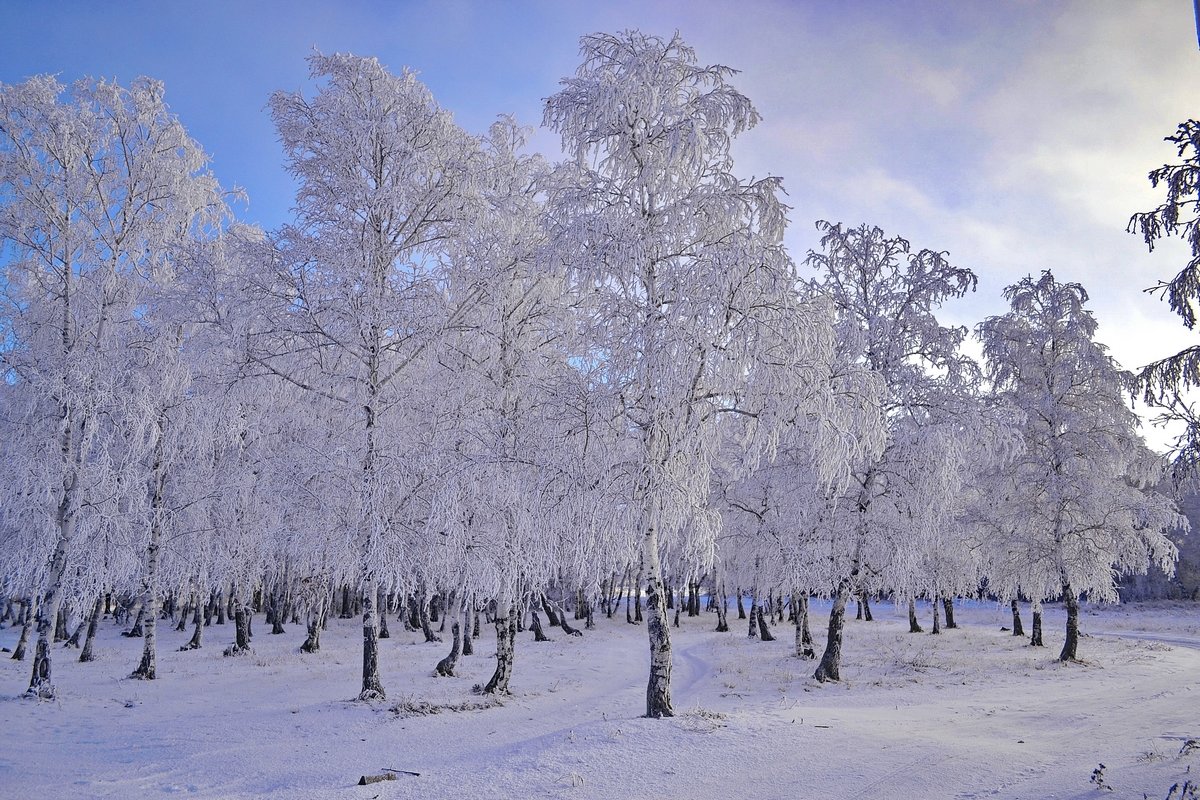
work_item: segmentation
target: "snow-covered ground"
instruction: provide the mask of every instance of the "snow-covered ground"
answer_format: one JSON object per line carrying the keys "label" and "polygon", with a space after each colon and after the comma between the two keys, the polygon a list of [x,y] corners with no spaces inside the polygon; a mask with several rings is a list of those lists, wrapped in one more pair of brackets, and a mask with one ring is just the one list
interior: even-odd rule
{"label": "snow-covered ground", "polygon": [[[253,656],[222,658],[233,625],[209,627],[202,651],[175,652],[189,635],[160,627],[159,680],[128,680],[142,646],[106,621],[97,640],[101,661],[79,665],[76,650],[55,649],[56,702],[20,699],[30,664],[0,658],[0,798],[363,798],[756,798],[1164,798],[1173,783],[1200,776],[1200,751],[1180,753],[1189,739],[1200,739],[1196,681],[1200,673],[1200,617],[1191,605],[1084,609],[1080,664],[1057,664],[1063,618],[1059,608],[1047,607],[1046,648],[1033,649],[1000,628],[1012,622],[1007,609],[981,603],[958,608],[959,628],[938,636],[908,634],[904,609],[879,604],[873,624],[848,619],[842,683],[821,685],[810,679],[814,664],[793,658],[791,629],[779,625],[773,644],[748,639],[740,620],[734,633],[714,634],[715,616],[685,619],[674,634],[674,719],[642,719],[648,649],[643,628],[604,618],[581,639],[553,631],[554,642],[534,644],[530,633],[519,634],[513,696],[488,709],[471,689],[491,675],[493,633],[488,629],[455,678],[434,678],[431,670],[446,649],[392,625],[393,638],[381,642],[382,673],[389,699],[375,704],[352,702],[359,682],[359,630],[354,621],[333,620],[318,655],[299,654],[300,625],[277,637],[256,617]],[[360,776],[390,769],[420,773],[366,786],[355,786]],[[814,632],[821,645],[826,606],[813,602]],[[0,629],[0,646],[14,647],[18,631]],[[1105,790],[1091,782],[1092,771],[1103,762]]]}

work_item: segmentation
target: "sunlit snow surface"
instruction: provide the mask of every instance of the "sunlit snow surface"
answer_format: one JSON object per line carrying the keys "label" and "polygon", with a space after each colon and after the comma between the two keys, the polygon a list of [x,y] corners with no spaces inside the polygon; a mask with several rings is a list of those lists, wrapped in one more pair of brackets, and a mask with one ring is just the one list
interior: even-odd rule
{"label": "sunlit snow surface", "polygon": [[[318,655],[300,655],[301,625],[277,636],[256,616],[253,656],[221,658],[233,625],[209,627],[202,651],[175,652],[191,635],[160,626],[159,679],[150,683],[126,679],[140,657],[141,640],[124,639],[107,619],[97,640],[101,661],[79,665],[76,650],[54,649],[58,701],[41,703],[18,698],[28,680],[29,662],[0,661],[0,798],[456,798],[937,798],[1164,798],[1173,782],[1200,778],[1200,751],[1180,753],[1189,739],[1200,739],[1200,608],[1178,605],[1084,608],[1080,664],[1057,664],[1063,618],[1059,607],[1046,608],[1045,648],[1033,649],[1000,628],[1012,624],[1008,609],[985,603],[958,607],[959,628],[937,636],[907,633],[906,609],[878,604],[875,623],[847,620],[842,684],[819,685],[810,678],[814,665],[792,657],[792,631],[776,625],[777,642],[748,640],[741,620],[733,633],[714,634],[715,614],[682,619],[682,629],[673,629],[676,718],[642,720],[648,648],[644,628],[602,618],[582,639],[552,631],[553,642],[535,645],[530,633],[519,634],[513,695],[499,708],[401,717],[391,709],[398,703],[477,704],[470,688],[490,676],[493,633],[487,629],[455,679],[431,676],[447,645],[426,643],[393,622],[391,639],[381,642],[382,673],[389,700],[375,705],[350,701],[359,690],[358,620],[332,620]],[[358,787],[359,778],[392,768],[421,774]],[[826,604],[813,603],[813,631],[821,645]],[[5,627],[0,645],[13,648],[19,631]],[[1100,762],[1107,792],[1090,780]]]}

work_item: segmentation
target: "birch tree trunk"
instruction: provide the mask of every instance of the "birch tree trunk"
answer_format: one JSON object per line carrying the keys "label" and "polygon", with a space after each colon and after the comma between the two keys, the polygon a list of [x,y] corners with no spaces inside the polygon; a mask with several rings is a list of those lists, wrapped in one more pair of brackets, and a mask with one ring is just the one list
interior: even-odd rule
{"label": "birch tree trunk", "polygon": [[153,483],[150,512],[150,536],[147,550],[142,605],[146,612],[144,626],[142,658],[139,665],[129,677],[136,679],[151,680],[156,679],[156,637],[159,599],[158,574],[161,531],[164,520],[164,500],[166,476],[166,467],[163,459],[164,417],[161,411],[155,423],[155,438],[153,462],[151,472]]}
{"label": "birch tree trunk", "polygon": [[945,629],[953,629],[957,628],[954,618],[954,607],[953,598],[949,596],[943,598],[943,607],[945,614]]}
{"label": "birch tree trunk", "polygon": [[1031,603],[1032,628],[1030,645],[1039,647],[1043,646],[1042,627],[1042,605],[1040,600],[1036,600]]}
{"label": "birch tree trunk", "polygon": [[285,571],[283,579],[274,586],[267,599],[269,612],[267,621],[271,624],[270,635],[280,635],[286,633],[284,625],[286,618],[286,601],[284,595],[287,576]]}
{"label": "birch tree trunk", "polygon": [[80,640],[87,626],[88,616],[84,616],[78,623],[71,635],[63,645],[67,648],[74,648],[78,649],[80,646]]}
{"label": "birch tree trunk", "polygon": [[53,640],[54,643],[65,642],[68,638],[66,620],[66,608],[61,605],[55,620]]}
{"label": "birch tree trunk", "polygon": [[[136,679],[153,680],[156,676],[156,643],[157,621],[157,608],[151,608],[144,623],[143,642],[143,653],[138,667],[130,674],[130,678]],[[153,602],[157,606],[157,597]]]}
{"label": "birch tree trunk", "polygon": [[634,616],[633,620],[634,624],[639,624],[643,622],[642,595],[642,591],[645,579],[645,559],[644,554],[640,562],[637,576],[631,591],[632,596],[631,598],[634,605]]}
{"label": "birch tree trunk", "polygon": [[1070,582],[1063,578],[1063,595],[1067,611],[1066,634],[1064,644],[1059,656],[1058,661],[1076,661],[1079,635],[1079,599]]}
{"label": "birch tree trunk", "polygon": [[[67,563],[68,548],[74,538],[78,475],[75,465],[77,452],[74,434],[74,424],[71,412],[63,405],[62,412],[62,432],[60,438],[61,457],[64,468],[61,497],[56,512],[56,541],[46,580],[46,589],[36,610],[36,641],[30,684],[26,692],[27,696],[48,699],[54,698],[56,693],[52,680],[52,670],[50,640],[60,607]],[[70,352],[68,328],[64,324],[63,335],[65,348]],[[69,318],[69,308],[63,313]],[[69,265],[66,271],[71,272]]]}
{"label": "birch tree trunk", "polygon": [[515,641],[516,632],[515,609],[511,604],[507,590],[501,592],[497,598],[495,625],[497,638],[496,643],[496,666],[492,676],[482,690],[484,694],[505,695],[509,694],[508,684],[511,677],[515,655]]}
{"label": "birch tree trunk", "polygon": [[365,701],[386,699],[386,693],[380,680],[378,662],[378,632],[375,605],[377,589],[373,579],[363,588],[362,595],[363,654],[362,663],[362,689],[358,698]]}
{"label": "birch tree trunk", "polygon": [[[130,629],[120,635],[130,638],[141,638],[144,634],[144,620],[146,608],[145,603],[140,603],[138,607],[138,612]],[[125,612],[128,613],[128,607]]]}
{"label": "birch tree trunk", "polygon": [[22,610],[21,615],[23,619],[21,633],[17,644],[11,657],[12,660],[24,660],[26,653],[28,641],[35,622],[35,613],[33,609],[33,600],[29,599],[22,602]]}
{"label": "birch tree trunk", "polygon": [[249,610],[243,602],[240,593],[235,588],[231,588],[231,601],[234,605],[233,614],[235,625],[235,643],[223,650],[223,655],[228,657],[249,653],[251,648],[250,639]]}
{"label": "birch tree trunk", "polygon": [[723,633],[731,629],[727,618],[728,612],[728,599],[725,595],[725,567],[719,559],[713,567],[713,599],[716,610],[716,632]]}
{"label": "birch tree trunk", "polygon": [[449,596],[449,602],[445,614],[452,622],[451,628],[452,636],[452,645],[449,654],[439,661],[435,670],[437,675],[447,677],[453,677],[461,649],[462,640],[460,620],[462,607],[461,591],[452,591]]}
{"label": "birch tree trunk", "polygon": [[757,609],[759,632],[760,639],[765,642],[775,641],[775,638],[768,626],[767,620],[764,616],[762,607],[760,604]]}
{"label": "birch tree trunk", "polygon": [[544,632],[541,621],[536,608],[531,607],[531,621],[530,628],[534,635],[534,642],[543,642],[550,641]]}
{"label": "birch tree trunk", "polygon": [[[383,323],[378,316],[388,268],[384,254],[382,219],[372,210],[370,221],[374,243],[369,257],[372,283],[370,310],[372,316],[367,327],[367,352],[364,454],[362,464],[363,493],[366,501],[365,516],[362,523],[360,579],[357,589],[362,601],[362,686],[358,699],[364,701],[386,699],[378,669],[378,623],[375,606],[378,594],[373,558],[383,531],[380,505],[383,501],[378,464],[377,420],[381,376],[380,371],[381,349],[383,345]],[[375,185],[382,185],[382,159],[377,155],[373,164]],[[428,623],[426,617],[424,621],[428,637]]]}
{"label": "birch tree trunk", "polygon": [[830,613],[826,646],[819,664],[813,676],[819,682],[840,681],[840,656],[845,617],[845,610],[851,583],[849,579],[843,579],[838,585]]}
{"label": "birch tree trunk", "polygon": [[[63,501],[59,504],[58,527],[59,535],[50,565],[48,587],[36,612],[36,630],[37,636],[30,684],[26,695],[44,699],[53,699],[57,693],[52,681],[52,669],[50,640],[60,607],[66,567],[67,549],[73,537],[74,525],[74,514],[68,514],[73,493],[64,486]],[[72,491],[75,477],[72,472],[70,480]]]}
{"label": "birch tree trunk", "polygon": [[808,596],[793,589],[795,652],[797,657],[806,660],[811,660],[815,658],[815,651],[809,627],[808,612]]}
{"label": "birch tree trunk", "polygon": [[1012,631],[1014,637],[1024,637],[1024,631],[1019,610],[1018,600],[1015,597],[1011,602],[1011,606],[1013,621]]}
{"label": "birch tree trunk", "polygon": [[472,607],[475,600],[471,600],[469,603],[465,604],[463,616],[462,656],[472,656],[474,652],[472,630]]}
{"label": "birch tree trunk", "polygon": [[201,605],[197,596],[193,609],[193,634],[187,643],[179,648],[180,651],[188,651],[202,648],[203,622],[203,617],[201,611]]}
{"label": "birch tree trunk", "polygon": [[189,616],[196,606],[197,600],[194,592],[190,594],[188,601],[180,608],[180,612],[178,616],[178,620],[174,630],[177,632],[182,632],[186,630]]}
{"label": "birch tree trunk", "polygon": [[315,653],[320,651],[320,634],[324,628],[326,617],[330,609],[332,601],[328,592],[318,593],[314,609],[310,609],[308,614],[307,635],[299,650],[304,653]]}
{"label": "birch tree trunk", "polygon": [[430,606],[433,601],[427,594],[423,587],[417,595],[417,610],[420,627],[427,643],[440,642],[441,638],[434,633],[431,626],[431,621]]}
{"label": "birch tree trunk", "polygon": [[718,619],[716,632],[729,632],[727,616],[727,598],[725,595],[725,589],[722,583],[713,590],[718,595],[715,606]]}
{"label": "birch tree trunk", "polygon": [[909,633],[919,633],[923,632],[923,629],[919,622],[917,615],[915,603],[915,598],[910,597],[908,601],[908,615],[910,628]]}
{"label": "birch tree trunk", "polygon": [[94,649],[94,642],[99,620],[101,616],[103,607],[103,601],[102,596],[98,596],[95,603],[87,624],[87,630],[84,645],[79,658],[80,663],[87,663],[95,660]]}
{"label": "birch tree trunk", "polygon": [[[650,649],[650,671],[647,690],[646,716],[650,718],[670,717],[674,715],[670,691],[671,669],[672,665],[670,635],[665,612],[661,581],[652,572],[647,587],[646,618]],[[657,542],[652,546],[657,547]]]}
{"label": "birch tree trunk", "polygon": [[379,634],[379,639],[386,639],[390,638],[390,632],[387,625],[388,599],[387,595],[380,588],[377,600],[380,627]]}
{"label": "birch tree trunk", "polygon": [[[558,621],[558,626],[566,633],[571,636],[582,637],[582,632],[569,624],[565,609],[555,609],[559,612],[557,613]],[[554,607],[543,597],[543,601],[549,609]]]}

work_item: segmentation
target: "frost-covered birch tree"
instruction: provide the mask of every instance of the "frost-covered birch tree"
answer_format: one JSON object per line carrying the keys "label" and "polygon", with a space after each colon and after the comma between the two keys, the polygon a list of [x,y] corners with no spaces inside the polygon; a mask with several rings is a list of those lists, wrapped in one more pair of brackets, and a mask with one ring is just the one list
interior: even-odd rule
{"label": "frost-covered birch tree", "polygon": [[[317,53],[309,58],[311,76],[321,84],[313,99],[298,93],[276,92],[269,105],[285,150],[288,170],[297,179],[296,222],[275,233],[272,278],[262,293],[275,310],[272,324],[259,331],[252,344],[253,368],[275,375],[343,407],[357,431],[347,438],[357,477],[347,501],[355,509],[353,523],[358,572],[354,583],[363,600],[363,649],[362,699],[383,698],[384,691],[378,670],[377,587],[381,569],[393,568],[399,542],[390,509],[413,488],[397,426],[405,415],[418,413],[413,398],[422,383],[408,378],[432,340],[450,324],[454,311],[446,294],[447,240],[463,213],[476,160],[477,144],[460,130],[409,70],[394,76],[374,59]],[[470,294],[458,303],[471,304]]]}
{"label": "frost-covered birch tree", "polygon": [[52,697],[50,635],[67,586],[67,565],[93,521],[111,513],[120,488],[135,485],[130,475],[118,475],[115,460],[124,433],[112,421],[121,397],[120,379],[131,366],[124,344],[145,311],[146,291],[197,240],[213,235],[227,213],[216,182],[205,168],[206,157],[164,105],[162,84],[141,77],[127,89],[110,82],[85,79],[68,88],[47,76],[0,88],[0,241],[7,255],[2,294],[6,344],[2,354],[6,380],[20,387],[25,458],[32,467],[20,473],[40,485],[26,484],[15,495],[29,502],[27,519],[43,542],[38,637],[29,694]]}
{"label": "frost-covered birch tree", "polygon": [[1089,296],[1079,283],[1059,283],[1048,269],[1037,278],[1029,276],[1005,290],[1012,309],[1008,313],[987,319],[978,327],[990,378],[997,390],[1025,414],[1021,432],[1025,451],[1003,470],[1012,477],[1003,508],[1015,541],[1016,564],[1023,572],[1022,586],[1034,602],[1061,596],[1068,610],[1065,641],[1059,657],[1065,661],[1077,658],[1079,597],[1082,592],[1098,600],[1117,600],[1114,570],[1143,573],[1152,562],[1172,572],[1177,550],[1164,532],[1185,523],[1170,500],[1153,490],[1163,464],[1147,449],[1137,430],[1138,422],[1126,399],[1133,386],[1133,375],[1123,371],[1095,338],[1096,320],[1084,306]]}
{"label": "frost-covered birch tree", "polygon": [[897,553],[912,545],[926,515],[908,513],[944,505],[942,496],[914,496],[913,492],[952,492],[951,482],[915,483],[907,480],[906,451],[928,418],[928,408],[943,405],[959,391],[971,387],[973,366],[957,352],[967,330],[940,325],[934,312],[945,301],[975,289],[976,277],[970,270],[951,265],[944,253],[923,249],[914,254],[907,239],[886,236],[879,227],[864,225],[854,228],[820,221],[821,251],[810,251],[807,262],[822,272],[813,284],[836,304],[843,337],[858,343],[859,350],[851,358],[874,372],[884,384],[882,407],[888,428],[885,447],[876,454],[859,459],[852,465],[853,479],[833,509],[846,521],[834,528],[846,532],[832,543],[829,593],[833,595],[826,649],[814,676],[821,681],[838,679],[846,601],[866,579],[896,560]]}
{"label": "frost-covered birch tree", "polygon": [[795,417],[797,405],[823,416],[832,396],[822,366],[834,356],[834,335],[827,305],[800,301],[795,291],[796,273],[780,241],[786,222],[778,178],[744,180],[734,176],[730,143],[759,120],[751,102],[729,83],[735,71],[723,66],[703,66],[683,40],[630,32],[587,35],[581,41],[582,65],[546,103],[544,124],[559,135],[572,160],[558,169],[550,195],[553,230],[578,290],[587,349],[579,356],[599,365],[596,389],[608,398],[619,436],[630,436],[637,444],[624,477],[640,535],[647,596],[650,664],[645,713],[651,717],[671,716],[671,650],[660,557],[666,542],[709,560],[720,516],[709,504],[711,469],[719,450],[715,422],[724,413],[739,413],[750,420],[742,458],[747,467],[772,448],[781,421]]}
{"label": "frost-covered birch tree", "polygon": [[525,152],[526,132],[511,119],[501,118],[482,140],[482,162],[476,183],[478,201],[451,248],[458,265],[450,294],[471,299],[438,346],[438,366],[430,378],[453,400],[447,422],[440,494],[428,526],[437,551],[459,552],[458,562],[441,566],[456,592],[494,601],[498,665],[483,690],[505,695],[514,662],[513,615],[528,595],[538,596],[563,566],[564,547],[580,529],[578,513],[583,494],[578,475],[577,445],[570,441],[578,416],[575,400],[586,373],[569,361],[574,330],[564,266],[547,240],[541,191],[549,169],[543,158]]}
{"label": "frost-covered birch tree", "polygon": [[[781,431],[776,457],[748,472],[737,467],[717,472],[726,523],[720,540],[720,555],[726,576],[742,578],[740,585],[747,588],[769,576],[792,593],[797,614],[798,655],[811,658],[812,642],[807,638],[807,597],[814,592],[823,592],[836,580],[838,531],[846,524],[838,503],[853,477],[849,467],[865,459],[878,457],[886,443],[887,426],[883,411],[884,385],[860,358],[861,339],[857,330],[846,328],[825,376],[836,397],[824,419],[804,414],[788,422]],[[840,479],[831,483],[822,473],[818,459],[828,458],[830,436],[843,442],[837,456],[844,471]],[[741,450],[741,439],[735,422],[726,426],[726,449]]]}
{"label": "frost-covered birch tree", "polygon": [[[1165,139],[1176,146],[1180,163],[1165,164],[1148,173],[1152,186],[1165,188],[1164,202],[1152,211],[1133,214],[1126,230],[1142,235],[1150,252],[1161,239],[1178,237],[1186,242],[1190,251],[1189,261],[1174,277],[1148,290],[1165,297],[1170,308],[1190,331],[1197,325],[1197,306],[1200,302],[1200,156],[1200,122],[1191,119],[1179,124],[1176,131]],[[1200,413],[1195,404],[1194,390],[1200,386],[1200,345],[1195,345],[1143,367],[1137,377],[1137,388],[1143,400],[1162,410],[1160,421],[1183,423],[1184,429],[1175,442],[1174,460],[1177,478],[1195,479],[1200,468]]]}

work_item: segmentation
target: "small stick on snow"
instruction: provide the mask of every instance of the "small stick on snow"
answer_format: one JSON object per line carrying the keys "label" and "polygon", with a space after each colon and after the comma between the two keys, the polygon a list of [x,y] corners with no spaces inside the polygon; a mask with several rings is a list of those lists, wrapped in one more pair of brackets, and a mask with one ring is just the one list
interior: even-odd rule
{"label": "small stick on snow", "polygon": [[396,780],[395,774],[389,773],[383,773],[385,774],[373,775],[363,775],[357,785],[367,785],[383,781]]}

